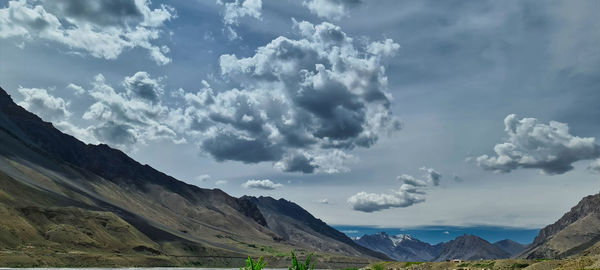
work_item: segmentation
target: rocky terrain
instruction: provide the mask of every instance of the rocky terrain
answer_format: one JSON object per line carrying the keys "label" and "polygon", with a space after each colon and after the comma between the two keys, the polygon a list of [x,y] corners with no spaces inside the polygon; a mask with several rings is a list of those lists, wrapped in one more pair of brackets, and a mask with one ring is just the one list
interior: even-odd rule
{"label": "rocky terrain", "polygon": [[[301,255],[313,251],[318,253],[317,259],[321,265],[363,265],[376,258],[387,259],[385,255],[367,250],[355,244],[348,238],[316,219],[308,219],[279,211],[269,211],[280,203],[283,210],[291,203],[276,201],[270,207],[260,206],[253,199],[232,197],[218,189],[203,189],[183,182],[135,161],[122,152],[105,145],[89,145],[59,131],[50,123],[44,121],[15,104],[6,92],[0,88],[0,266],[112,266],[151,265],[240,266],[247,255],[266,255],[272,266],[284,261],[290,250],[298,250]],[[285,222],[273,223],[273,215],[284,215]],[[304,234],[291,237],[288,232],[299,230]],[[299,206],[289,211],[301,211]]]}
{"label": "rocky terrain", "polygon": [[600,194],[596,194],[584,198],[568,212],[561,217],[558,221],[542,229],[531,246],[518,256],[522,258],[529,258],[533,259],[540,258],[563,258],[580,254],[591,255],[600,254],[598,247],[600,244]]}
{"label": "rocky terrain", "polygon": [[508,258],[512,255],[493,245],[487,241],[477,236],[465,234],[445,244],[443,249],[440,253],[434,260],[438,262],[455,259],[469,260],[492,259],[499,259]]}
{"label": "rocky terrain", "polygon": [[527,246],[511,240],[510,239],[506,239],[493,243],[494,246],[504,251],[512,256],[519,254],[524,251],[527,247]]}
{"label": "rocky terrain", "polygon": [[394,262],[378,263],[370,265],[366,269],[374,270],[381,269],[391,269],[430,270],[444,270],[448,269],[457,270],[516,270],[520,269],[529,270],[568,270],[591,269],[600,269],[600,256],[582,256],[573,258],[553,260],[539,259],[535,260],[531,259],[510,259],[488,260],[463,261],[457,262],[427,262],[423,263],[405,262]]}

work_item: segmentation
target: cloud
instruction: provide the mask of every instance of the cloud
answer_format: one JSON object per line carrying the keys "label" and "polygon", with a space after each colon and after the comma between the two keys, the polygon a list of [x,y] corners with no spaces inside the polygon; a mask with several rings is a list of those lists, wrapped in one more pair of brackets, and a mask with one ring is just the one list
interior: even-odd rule
{"label": "cloud", "polygon": [[40,116],[47,121],[53,121],[62,120],[69,117],[72,114],[67,110],[68,103],[64,99],[50,95],[46,89],[38,88],[27,88],[19,87],[17,91],[24,97],[24,100],[18,104],[24,108]]}
{"label": "cloud", "polygon": [[262,0],[217,0],[216,3],[225,7],[223,18],[223,22],[226,26],[224,31],[230,40],[234,40],[240,38],[236,31],[231,27],[239,25],[239,20],[244,17],[251,17],[257,19],[261,19],[262,5]]}
{"label": "cloud", "polygon": [[217,0],[217,4],[223,5],[225,8],[223,19],[224,24],[229,25],[239,25],[239,19],[243,17],[252,17],[257,19],[261,19],[262,0]]}
{"label": "cloud", "polygon": [[339,20],[343,17],[348,16],[349,9],[356,6],[361,3],[361,0],[309,0],[303,2],[303,5],[307,7],[310,11],[320,17],[335,20]]}
{"label": "cloud", "polygon": [[498,172],[509,172],[518,168],[534,168],[539,169],[545,174],[562,174],[573,169],[572,163],[577,161],[593,159],[600,156],[600,147],[596,144],[595,137],[579,137],[570,135],[568,124],[552,121],[547,124],[540,123],[534,118],[524,118],[519,120],[514,113],[506,117],[504,121],[506,132],[508,136],[503,143],[497,144],[494,148],[495,155],[491,156],[485,155],[480,156],[475,160],[482,169]]}
{"label": "cloud", "polygon": [[147,72],[140,71],[130,77],[124,77],[123,85],[127,91],[129,96],[136,97],[150,101],[153,103],[157,103],[159,100],[159,96],[163,94],[164,91],[158,80],[151,78]]}
{"label": "cloud", "polygon": [[281,184],[272,182],[271,180],[266,179],[264,180],[249,180],[243,184],[242,183],[242,187],[249,189],[249,188],[253,189],[272,190],[283,187],[283,185]]}
{"label": "cloud", "polygon": [[66,87],[66,88],[72,91],[77,95],[80,95],[85,93],[85,89],[82,87],[78,85],[71,83]]}
{"label": "cloud", "polygon": [[457,175],[454,175],[453,178],[454,181],[457,182],[463,182],[464,180],[463,178]]}
{"label": "cloud", "polygon": [[208,182],[206,181],[210,180],[211,176],[207,174],[203,174],[205,175],[200,175],[195,178],[196,181],[201,182]]}
{"label": "cloud", "polygon": [[215,183],[215,185],[220,186],[224,185],[228,183],[228,181],[224,180],[217,180]]}
{"label": "cloud", "polygon": [[331,150],[324,150],[308,152],[299,150],[298,152],[284,155],[282,159],[274,163],[275,168],[285,172],[318,173],[333,174],[347,172],[351,170],[345,165],[349,162],[356,161],[356,157],[343,151],[336,149]]}
{"label": "cloud", "polygon": [[321,204],[325,204],[326,205],[330,203],[328,199],[326,198],[316,201]]}
{"label": "cloud", "polygon": [[103,142],[116,147],[128,149],[138,144],[144,144],[150,141],[164,139],[177,143],[186,142],[176,132],[174,128],[170,125],[171,109],[161,103],[158,97],[162,94],[163,89],[158,80],[151,78],[148,73],[141,71],[125,78],[121,84],[125,90],[119,92],[106,82],[105,77],[101,74],[96,75],[92,84],[92,88],[86,91],[79,86],[69,85],[69,88],[79,88],[90,95],[94,102],[84,113],[82,118],[94,123],[84,129],[65,122],[57,125],[61,130],[89,143]]}
{"label": "cloud", "polygon": [[61,131],[72,136],[73,136],[82,141],[89,144],[99,144],[100,142],[94,135],[92,131],[92,127],[83,128],[76,126],[72,124],[67,121],[54,122],[53,125]]}
{"label": "cloud", "polygon": [[316,25],[306,22],[295,22],[295,27],[300,33],[300,39],[278,37],[265,46],[258,48],[254,56],[239,59],[236,55],[221,55],[220,62],[222,76],[236,88],[215,93],[206,82],[197,94],[186,93],[185,98],[189,106],[179,111],[178,121],[191,132],[201,133],[205,137],[200,144],[202,149],[219,161],[233,160],[246,163],[273,162],[276,168],[288,172],[316,173],[333,173],[349,171],[343,164],[355,158],[346,151],[359,147],[368,148],[377,142],[379,135],[400,129],[400,122],[392,113],[390,107],[392,97],[387,91],[387,78],[385,74],[384,62],[395,54],[399,46],[391,41],[373,42],[364,47],[355,47],[352,39],[342,32],[340,27],[327,23]]}
{"label": "cloud", "polygon": [[443,234],[449,235],[451,233],[448,231],[444,231]]}
{"label": "cloud", "polygon": [[588,169],[592,172],[596,173],[600,173],[600,159],[597,159],[591,163],[588,167]]}
{"label": "cloud", "polygon": [[431,168],[422,167],[420,170],[424,171],[425,180],[417,179],[412,176],[404,174],[397,177],[397,179],[402,183],[399,189],[387,194],[368,193],[363,191],[356,194],[348,198],[347,202],[351,205],[354,210],[369,213],[392,208],[405,208],[425,201],[426,194],[425,190],[429,187],[438,186],[442,175]]}
{"label": "cloud", "polygon": [[9,1],[7,7],[0,9],[0,38],[20,37],[27,41],[38,39],[56,42],[78,52],[86,52],[95,58],[116,59],[124,50],[138,47],[146,49],[149,53],[151,59],[160,65],[165,65],[172,60],[165,55],[169,51],[169,47],[152,44],[161,37],[163,24],[175,17],[175,10],[169,6],[163,5],[153,10],[149,9],[150,2],[146,0],[133,0],[115,1],[111,0],[97,1],[62,0],[58,1],[44,0],[40,1],[26,0]]}

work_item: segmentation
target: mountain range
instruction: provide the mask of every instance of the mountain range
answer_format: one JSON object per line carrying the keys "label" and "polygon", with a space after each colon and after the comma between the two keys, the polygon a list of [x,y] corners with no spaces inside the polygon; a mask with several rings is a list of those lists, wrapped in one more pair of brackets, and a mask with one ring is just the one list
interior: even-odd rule
{"label": "mountain range", "polygon": [[358,244],[373,250],[381,252],[398,261],[411,261],[415,262],[430,261],[443,261],[455,259],[471,260],[488,259],[497,259],[508,258],[521,252],[525,249],[525,245],[520,244],[511,240],[503,240],[492,244],[485,240],[477,236],[466,234],[448,242],[443,242],[433,245],[421,241],[409,235],[401,235],[391,236],[384,232],[358,237],[354,241]]}
{"label": "mountain range", "polygon": [[383,254],[366,249],[291,202],[262,197],[258,198],[250,197],[235,198],[218,189],[205,189],[182,182],[147,165],[140,164],[122,152],[103,144],[97,145],[86,144],[58,130],[50,123],[18,106],[4,90],[0,88],[0,214],[0,263],[7,266],[102,266],[157,265],[240,266],[248,255],[265,255],[272,267],[282,264],[290,250],[297,250],[301,256],[314,251],[321,265],[365,264],[374,259],[390,259]]}
{"label": "mountain range", "polygon": [[448,242],[431,245],[408,235],[390,236],[383,232],[353,240],[315,217],[298,205],[286,200],[267,197],[233,197],[218,189],[205,189],[180,181],[149,166],[141,164],[120,151],[103,144],[97,145],[86,144],[58,130],[50,123],[18,106],[4,90],[0,89],[0,266],[26,267],[59,266],[240,266],[247,256],[264,256],[272,268],[288,264],[288,253],[295,249],[301,257],[316,251],[319,267],[342,267],[362,265],[378,260],[421,261],[441,261],[451,259],[495,259],[513,257],[530,258],[560,258],[583,255],[600,255],[600,194],[587,196],[556,222],[542,229],[532,244],[526,247],[509,239],[493,243],[472,235],[464,235]]}
{"label": "mountain range", "polygon": [[436,258],[444,247],[444,243],[433,245],[421,241],[408,235],[389,235],[384,232],[378,232],[380,233],[369,235],[365,235],[354,240],[358,244],[373,250],[381,252],[398,261],[431,261]]}

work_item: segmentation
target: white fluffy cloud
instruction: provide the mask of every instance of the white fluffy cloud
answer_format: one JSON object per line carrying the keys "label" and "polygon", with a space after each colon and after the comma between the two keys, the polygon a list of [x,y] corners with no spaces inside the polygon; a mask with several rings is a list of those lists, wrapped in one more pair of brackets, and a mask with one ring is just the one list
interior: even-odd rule
{"label": "white fluffy cloud", "polygon": [[352,207],[355,210],[369,213],[392,208],[399,208],[408,207],[418,203],[424,202],[426,198],[426,188],[439,185],[442,175],[431,168],[422,167],[420,170],[425,171],[424,180],[418,179],[412,176],[404,174],[396,178],[402,183],[399,189],[387,194],[368,193],[363,191],[351,196],[347,201]]}
{"label": "white fluffy cloud", "polygon": [[100,141],[115,145],[128,147],[137,143],[146,143],[151,140],[168,139],[176,143],[180,141],[177,134],[168,124],[169,108],[150,97],[160,96],[162,89],[156,81],[151,79],[146,72],[138,72],[131,77],[126,77],[123,83],[127,90],[119,93],[113,87],[106,83],[104,76],[100,74],[96,76],[90,94],[96,101],[83,115],[84,119],[97,122],[91,129],[95,136]]}
{"label": "white fluffy cloud", "polygon": [[252,17],[257,19],[261,19],[262,0],[217,0],[217,3],[224,6],[225,8],[223,20],[226,25],[239,25],[239,19],[243,17]]}
{"label": "white fluffy cloud", "polygon": [[243,184],[242,183],[242,187],[246,188],[257,189],[268,190],[272,190],[283,187],[283,185],[281,184],[272,182],[271,180],[266,179],[264,180],[249,180]]}
{"label": "white fluffy cloud", "polygon": [[148,50],[150,56],[157,64],[162,65],[169,63],[171,59],[165,55],[170,49],[166,46],[160,46],[153,43],[161,37],[162,28],[165,22],[175,17],[175,12],[173,8],[163,5],[156,9],[149,9],[149,0],[98,1],[63,0],[59,1],[43,0],[14,0],[8,2],[8,6],[0,9],[0,38],[20,37],[27,41],[38,39],[48,40],[62,44],[75,51],[86,52],[95,57],[107,59],[116,59],[124,50],[139,47]]}
{"label": "white fluffy cloud", "polygon": [[227,28],[224,29],[225,33],[231,40],[238,39],[239,37],[237,33],[232,26],[236,26],[239,25],[239,20],[243,17],[250,17],[258,19],[261,19],[262,4],[262,0],[217,0],[217,4],[224,6],[223,22]]}
{"label": "white fluffy cloud", "polygon": [[349,9],[357,5],[362,1],[359,0],[309,0],[302,3],[313,13],[320,17],[329,19],[338,20],[348,15]]}
{"label": "white fluffy cloud", "polygon": [[516,115],[512,114],[506,117],[504,121],[506,132],[508,136],[503,143],[497,144],[494,148],[495,155],[491,156],[485,155],[479,156],[476,160],[478,165],[484,169],[499,172],[509,172],[518,168],[536,168],[547,174],[562,174],[573,169],[572,163],[577,161],[594,159],[600,156],[600,148],[593,137],[579,137],[570,135],[568,124],[552,121],[548,124],[540,123],[536,118],[524,118],[519,120]]}
{"label": "white fluffy cloud", "polygon": [[27,88],[19,87],[18,92],[22,95],[24,99],[19,105],[28,110],[38,115],[47,121],[52,121],[63,120],[71,115],[67,108],[68,104],[64,99],[50,95],[46,89],[36,88]]}
{"label": "white fluffy cloud", "polygon": [[85,89],[82,87],[78,85],[71,83],[66,87],[66,88],[72,91],[77,95],[80,95],[85,93]]}
{"label": "white fluffy cloud", "polygon": [[394,55],[399,46],[392,41],[374,42],[364,47],[355,47],[353,41],[337,26],[327,23],[316,25],[306,22],[294,23],[300,33],[301,39],[278,37],[265,46],[259,48],[254,56],[241,59],[234,55],[221,55],[220,60],[222,75],[238,87],[233,89],[216,93],[206,83],[197,94],[188,93],[184,96],[190,107],[179,110],[178,122],[189,130],[203,134],[202,149],[219,161],[232,160],[250,163],[270,161],[283,171],[310,173],[314,172],[335,173],[349,170],[343,163],[354,158],[344,151],[359,147],[369,147],[376,143],[380,134],[399,129],[399,121],[392,115],[390,107],[391,96],[387,91],[387,78],[385,74],[384,60]]}

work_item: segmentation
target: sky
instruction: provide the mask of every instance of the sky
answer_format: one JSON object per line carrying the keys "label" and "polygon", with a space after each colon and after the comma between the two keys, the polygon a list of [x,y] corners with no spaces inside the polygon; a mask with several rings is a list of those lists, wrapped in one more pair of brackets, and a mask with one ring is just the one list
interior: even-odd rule
{"label": "sky", "polygon": [[432,226],[491,226],[534,230],[554,222],[585,196],[600,191],[600,124],[600,1],[508,1],[286,0],[121,0],[82,1],[74,0],[0,0],[0,84],[20,105],[86,143],[104,143],[123,151],[137,160],[188,183],[205,188],[219,188],[233,195],[269,196],[291,200],[330,224],[405,229]]}

